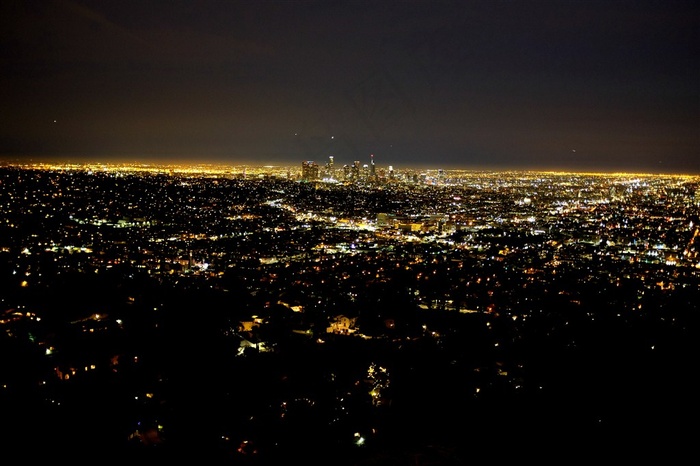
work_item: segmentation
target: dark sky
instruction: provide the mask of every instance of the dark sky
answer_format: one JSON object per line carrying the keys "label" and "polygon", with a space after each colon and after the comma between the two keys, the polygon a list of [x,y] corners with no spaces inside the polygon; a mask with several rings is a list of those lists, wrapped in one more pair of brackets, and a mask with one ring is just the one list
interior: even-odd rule
{"label": "dark sky", "polygon": [[367,163],[372,153],[378,166],[445,168],[508,168],[700,174],[700,2],[654,1],[346,1],[77,0],[61,1],[3,0],[0,4],[0,154],[5,158],[43,160],[57,157],[79,161],[220,161],[228,163],[280,164],[314,160],[322,164],[333,154],[336,164]]}

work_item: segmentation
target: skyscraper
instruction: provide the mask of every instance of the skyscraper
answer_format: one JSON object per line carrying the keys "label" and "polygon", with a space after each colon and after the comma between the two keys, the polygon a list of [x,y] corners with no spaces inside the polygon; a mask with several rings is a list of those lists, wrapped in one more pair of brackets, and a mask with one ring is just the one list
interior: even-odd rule
{"label": "skyscraper", "polygon": [[326,165],[326,168],[324,176],[329,179],[333,180],[335,179],[334,164],[334,156],[331,155]]}
{"label": "skyscraper", "polygon": [[361,167],[360,162],[361,161],[355,160],[352,166],[351,179],[355,182],[359,181],[360,177],[360,171]]}
{"label": "skyscraper", "polygon": [[302,170],[301,179],[307,181],[311,181],[319,179],[319,171],[318,164],[313,161],[302,161]]}

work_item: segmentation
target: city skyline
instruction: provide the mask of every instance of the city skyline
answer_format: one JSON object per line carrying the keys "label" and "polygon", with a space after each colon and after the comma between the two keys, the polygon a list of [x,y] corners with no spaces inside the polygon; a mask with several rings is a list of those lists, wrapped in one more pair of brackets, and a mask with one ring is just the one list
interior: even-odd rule
{"label": "city skyline", "polygon": [[337,166],[376,158],[377,165],[410,168],[542,170],[700,174],[700,62],[698,58],[698,5],[693,2],[373,2],[205,2],[173,4],[169,2],[40,1],[0,6],[3,34],[0,38],[4,109],[0,119],[0,159],[17,162],[42,161],[157,163],[217,163],[233,165],[299,165],[303,159],[323,164],[332,155]]}
{"label": "city skyline", "polygon": [[[305,165],[315,165],[318,170],[318,181],[330,181],[327,176],[329,168],[328,161],[304,159],[295,161],[280,161],[266,164],[254,161],[244,162],[236,162],[206,159],[166,159],[168,160],[131,158],[117,159],[113,158],[49,157],[40,158],[0,157],[0,167],[12,167],[30,169],[128,171],[162,173],[167,172],[203,175],[233,174],[242,175],[269,175],[278,176],[282,173],[302,177]],[[450,173],[459,175],[472,174],[508,175],[512,173],[533,174],[564,174],[605,177],[610,176],[672,177],[691,178],[698,177],[698,173],[677,171],[659,172],[622,169],[581,169],[546,167],[496,167],[483,165],[476,167],[455,167],[445,168],[441,165],[417,164],[402,166],[375,163],[375,170],[385,175],[391,172],[397,173],[424,174]],[[332,169],[335,174],[335,181],[342,177],[345,170],[356,168],[368,170],[371,165],[358,160],[335,162]]]}

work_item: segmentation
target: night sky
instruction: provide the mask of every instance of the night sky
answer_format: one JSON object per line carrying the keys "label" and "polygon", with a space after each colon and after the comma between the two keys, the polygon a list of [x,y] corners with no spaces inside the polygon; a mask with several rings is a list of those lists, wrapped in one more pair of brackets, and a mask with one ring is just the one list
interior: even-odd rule
{"label": "night sky", "polygon": [[323,164],[333,154],[336,166],[374,158],[377,166],[482,169],[552,169],[700,174],[700,2],[667,1],[345,1],[80,0],[64,1],[5,0],[0,3],[0,157],[15,160],[34,160],[179,162],[184,161],[296,165],[307,159]]}

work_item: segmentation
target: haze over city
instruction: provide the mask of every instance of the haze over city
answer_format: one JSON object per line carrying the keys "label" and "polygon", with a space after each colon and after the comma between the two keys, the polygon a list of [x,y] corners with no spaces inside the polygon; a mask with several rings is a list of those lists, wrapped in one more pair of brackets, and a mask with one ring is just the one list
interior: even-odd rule
{"label": "haze over city", "polygon": [[270,1],[266,2],[58,1],[3,2],[0,8],[0,56],[3,111],[0,115],[0,158],[17,162],[48,160],[108,162],[203,162],[298,165],[306,159],[323,163],[333,155],[337,164],[367,163],[373,153],[377,164],[405,167],[572,170],[694,174],[700,172],[700,62],[698,58],[699,7],[697,2],[604,1],[488,1],[456,2],[392,1],[366,2]]}

